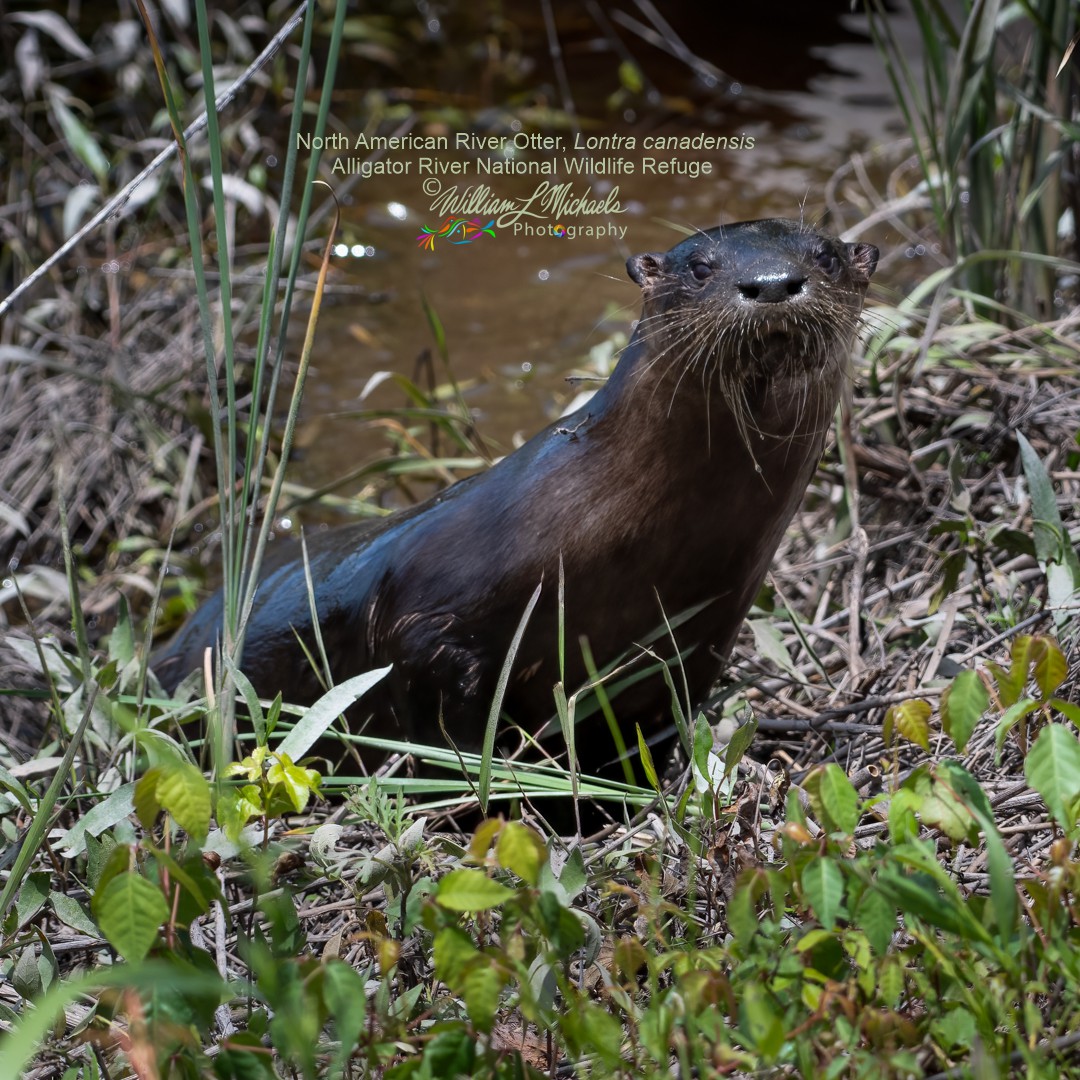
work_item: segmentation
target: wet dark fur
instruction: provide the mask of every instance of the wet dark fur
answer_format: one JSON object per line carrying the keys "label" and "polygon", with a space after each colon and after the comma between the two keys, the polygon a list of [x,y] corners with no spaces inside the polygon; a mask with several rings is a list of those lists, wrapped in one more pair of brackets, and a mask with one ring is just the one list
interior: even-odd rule
{"label": "wet dark fur", "polygon": [[[554,713],[552,689],[559,678],[557,600],[560,555],[565,568],[566,670],[569,690],[587,678],[578,641],[586,637],[600,667],[629,652],[667,619],[704,605],[675,631],[690,697],[696,705],[708,695],[818,461],[844,380],[865,290],[878,258],[875,247],[832,240],[794,222],[771,220],[725,226],[692,236],[668,252],[630,258],[627,271],[643,289],[643,316],[611,379],[582,409],[551,426],[490,469],[403,513],[313,536],[308,543],[322,633],[335,680],[390,663],[394,672],[358,708],[376,719],[369,733],[440,742],[438,715],[459,747],[476,747],[514,631],[537,584],[544,582],[505,697],[504,710],[531,731]],[[242,666],[260,692],[303,704],[319,696],[319,686],[295,641],[293,627],[315,651],[300,550],[291,543],[268,559],[248,629]],[[202,652],[220,633],[221,593],[207,602],[152,662],[167,690],[202,663]],[[670,722],[670,695],[661,678],[649,677],[615,698],[615,713],[632,743],[635,722],[648,733]],[[611,753],[606,734],[577,742],[594,762]],[[660,638],[656,651],[671,656],[671,642]]]}

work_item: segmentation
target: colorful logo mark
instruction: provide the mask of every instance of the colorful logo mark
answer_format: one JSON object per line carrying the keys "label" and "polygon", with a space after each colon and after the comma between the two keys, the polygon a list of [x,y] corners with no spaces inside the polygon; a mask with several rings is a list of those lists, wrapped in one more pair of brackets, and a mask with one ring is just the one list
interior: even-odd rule
{"label": "colorful logo mark", "polygon": [[567,231],[565,226],[561,224],[557,224],[552,227],[552,232],[555,237],[561,238],[565,238],[567,234]]}
{"label": "colorful logo mark", "polygon": [[484,235],[495,237],[494,220],[489,220],[485,226],[480,218],[470,219],[447,217],[436,231],[423,225],[417,238],[418,246],[433,252],[436,238],[444,239],[455,245],[472,243]]}

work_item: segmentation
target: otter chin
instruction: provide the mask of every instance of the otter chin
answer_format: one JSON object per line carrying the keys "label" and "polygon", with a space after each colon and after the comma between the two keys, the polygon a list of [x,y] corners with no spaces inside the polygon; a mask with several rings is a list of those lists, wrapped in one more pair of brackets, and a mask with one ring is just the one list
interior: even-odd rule
{"label": "otter chin", "polygon": [[[642,315],[611,377],[582,408],[545,429],[495,466],[391,517],[344,526],[307,540],[320,632],[335,681],[390,664],[391,674],[353,708],[368,733],[410,741],[443,743],[442,727],[459,748],[477,749],[512,639],[536,587],[542,590],[518,650],[502,704],[506,717],[533,733],[555,715],[553,691],[563,666],[568,693],[587,680],[586,653],[599,669],[638,659],[608,687],[617,721],[632,743],[636,724],[647,736],[670,727],[672,700],[655,658],[667,660],[693,708],[707,698],[817,464],[847,375],[863,302],[879,253],[873,245],[841,242],[792,220],[766,220],[727,225],[694,234],[667,252],[634,255],[626,268],[643,293]],[[308,704],[323,691],[296,638],[317,656],[301,548],[287,543],[275,549],[263,569],[239,665],[262,695]],[[150,662],[165,689],[171,692],[221,638],[222,596],[212,596]],[[593,714],[576,740],[583,766],[593,767],[614,755],[604,724]],[[564,655],[560,661],[559,573],[564,574]]]}

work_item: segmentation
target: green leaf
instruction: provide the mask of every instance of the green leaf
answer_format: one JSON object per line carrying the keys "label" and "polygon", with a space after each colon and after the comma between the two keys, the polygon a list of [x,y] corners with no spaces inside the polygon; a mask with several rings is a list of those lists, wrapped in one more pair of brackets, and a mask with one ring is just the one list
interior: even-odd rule
{"label": "green leaf", "polygon": [[1076,726],[1080,727],[1080,706],[1074,703],[1058,698],[1053,698],[1048,702],[1049,706],[1059,712],[1069,720]]}
{"label": "green leaf", "polygon": [[655,792],[660,793],[660,787],[658,777],[650,750],[642,732],[640,725],[636,725],[638,746],[643,769],[649,784]]}
{"label": "green leaf", "polygon": [[128,665],[135,657],[135,642],[130,613],[126,597],[121,593],[118,607],[116,624],[108,640],[108,655],[110,660],[115,662],[121,667]]}
{"label": "green leaf", "polygon": [[157,784],[157,797],[163,809],[167,811],[184,831],[197,842],[202,841],[208,833],[211,814],[211,790],[208,781],[194,765],[186,762],[175,762],[162,766]]}
{"label": "green leaf", "polygon": [[11,974],[12,985],[25,1000],[37,1000],[42,996],[44,989],[42,977],[38,962],[38,956],[36,946],[32,944],[22,950],[19,954]]}
{"label": "green leaf", "polygon": [[1051,813],[1065,831],[1071,834],[1076,825],[1075,806],[1080,793],[1080,743],[1073,732],[1061,724],[1048,724],[1040,733],[1025,760],[1025,777],[1032,788],[1039,792]]}
{"label": "green leaf", "polygon": [[267,781],[273,785],[280,785],[288,802],[298,814],[303,811],[313,793],[317,793],[321,778],[319,772],[295,764],[288,755],[279,750],[276,755],[276,759],[267,772]]}
{"label": "green leaf", "polygon": [[897,914],[895,908],[884,895],[871,885],[857,903],[855,914],[856,922],[863,930],[871,947],[877,955],[883,956],[887,953],[897,926]]}
{"label": "green leaf", "polygon": [[136,963],[145,957],[156,940],[159,928],[169,915],[168,905],[160,889],[141,875],[130,871],[113,877],[104,888],[95,894],[92,903],[93,913],[106,939],[129,963]]}
{"label": "green leaf", "polygon": [[764,987],[751,981],[746,987],[741,996],[739,1003],[739,1028],[748,1041],[750,1047],[757,1050],[765,1059],[767,1064],[780,1050],[785,1039],[783,1019],[778,1016]]}
{"label": "green leaf", "polygon": [[29,793],[21,781],[0,765],[0,788],[7,790],[15,797],[23,808],[30,814],[34,814],[34,808]]}
{"label": "green leaf", "polygon": [[1034,523],[1034,535],[1037,559],[1045,573],[1049,562],[1065,563],[1071,571],[1074,589],[1080,585],[1080,568],[1077,564],[1077,555],[1068,540],[1068,534],[1063,525],[1051,479],[1044,464],[1023,434],[1017,431],[1017,439],[1020,447],[1021,459],[1031,498]]}
{"label": "green leaf", "polygon": [[920,818],[925,825],[937,827],[954,841],[959,842],[966,839],[974,841],[973,831],[975,820],[970,808],[960,796],[947,776],[943,776],[939,769],[928,778],[928,786],[919,788],[924,799],[918,809]]}
{"label": "green leaf", "polygon": [[724,755],[724,776],[730,776],[745,755],[751,744],[758,729],[758,720],[752,715],[748,720],[740,725],[733,733]]}
{"label": "green leaf", "polygon": [[695,719],[692,735],[692,759],[695,783],[695,787],[698,792],[704,792],[712,789],[712,781],[708,761],[709,756],[713,748],[713,734],[712,729],[704,715],[699,713]]}
{"label": "green leaf", "polygon": [[[337,958],[331,958],[324,963],[323,997],[329,1014],[333,1019],[340,1046],[336,1054],[338,1068],[343,1069],[364,1030],[366,1019],[366,994],[365,981],[351,965]],[[330,1076],[335,1070],[331,1069]]]}
{"label": "green leaf", "polygon": [[804,785],[820,822],[828,831],[838,831],[849,836],[853,834],[860,816],[859,797],[843,770],[838,765],[832,763],[812,771]]}
{"label": "green leaf", "polygon": [[625,1064],[621,1056],[622,1027],[609,1012],[585,999],[580,999],[562,1016],[562,1028],[575,1055],[594,1053],[611,1071]]}
{"label": "green leaf", "polygon": [[16,902],[16,926],[22,928],[45,906],[49,893],[50,873],[40,871],[28,875],[24,880],[19,892]]}
{"label": "green leaf", "polygon": [[1007,708],[998,722],[995,734],[995,749],[999,753],[1009,731],[1023,718],[1038,710],[1040,704],[1032,698],[1023,698],[1015,702]]}
{"label": "green leaf", "polygon": [[989,799],[973,776],[955,762],[942,761],[940,771],[960,795],[983,830],[990,881],[991,901],[999,929],[1003,935],[1012,935],[1017,917],[1018,903],[1015,872],[1013,864],[998,830]]}
{"label": "green leaf", "polygon": [[496,856],[501,866],[508,868],[529,885],[536,885],[539,879],[541,868],[547,860],[547,850],[543,840],[536,831],[519,822],[508,822],[500,831],[496,847]]}
{"label": "green leaf", "polygon": [[[514,663],[529,621],[542,592],[542,580],[537,585],[527,604],[511,641],[498,676],[494,694],[488,713],[481,751],[481,764],[477,785],[477,792],[482,813],[487,814],[491,780],[491,768],[496,732],[506,690],[512,676]],[[564,725],[562,730],[567,743],[572,775],[576,793],[576,776],[574,746],[575,731],[565,715],[560,714],[560,722]]]}
{"label": "green leaf", "polygon": [[235,842],[239,837],[245,825],[254,817],[261,816],[264,811],[260,790],[256,785],[245,785],[239,788],[225,790],[219,797],[217,803],[216,816],[227,838]]}
{"label": "green leaf", "polygon": [[436,1028],[430,1041],[424,1049],[422,1066],[424,1077],[456,1077],[469,1076],[474,1072],[476,1051],[475,1042],[463,1026],[448,1026]]}
{"label": "green leaf", "polygon": [[985,686],[978,674],[973,671],[964,671],[958,675],[942,694],[941,713],[943,729],[951,738],[959,754],[963,752],[978,721],[989,705],[989,696]]}
{"label": "green leaf", "polygon": [[161,774],[161,768],[157,766],[148,769],[135,784],[133,804],[136,815],[143,827],[148,831],[152,829],[162,806],[157,795],[157,787]]}
{"label": "green leaf", "polygon": [[50,903],[58,919],[66,925],[92,937],[99,937],[100,930],[81,905],[72,897],[54,890],[50,895]]}
{"label": "green leaf", "polygon": [[86,836],[98,837],[105,831],[128,817],[132,811],[135,784],[129,783],[118,788],[101,801],[97,803],[73,826],[56,841],[54,845],[65,858],[74,858],[82,853],[86,845]]}
{"label": "green leaf", "polygon": [[630,93],[639,94],[643,92],[644,84],[641,70],[632,60],[623,60],[618,66],[618,74],[620,85]]}
{"label": "green leaf", "polygon": [[492,965],[475,966],[465,974],[463,995],[470,1020],[479,1031],[489,1033],[493,1028],[503,982],[500,970]]}
{"label": "green leaf", "polygon": [[436,976],[456,992],[460,991],[463,981],[465,972],[483,958],[470,937],[460,929],[453,926],[439,930],[434,936],[433,955]]}
{"label": "green leaf", "polygon": [[739,874],[727,911],[728,924],[736,940],[744,949],[748,948],[750,943],[758,928],[757,904],[768,888],[768,878],[764,872],[754,869],[749,869]]}
{"label": "green leaf", "polygon": [[753,633],[756,652],[785,672],[798,683],[805,683],[807,679],[794,663],[784,643],[783,638],[775,624],[767,619],[748,619],[747,623]]}
{"label": "green leaf", "polygon": [[1033,670],[1035,681],[1044,699],[1050,697],[1063,683],[1068,673],[1068,664],[1060,648],[1055,640],[1047,635],[1039,635],[1033,640],[1032,647]]}
{"label": "green leaf", "polygon": [[55,92],[49,95],[49,103],[59,123],[65,139],[77,157],[89,168],[99,183],[104,184],[109,170],[109,162],[99,146],[87,129]]}
{"label": "green leaf", "polygon": [[452,910],[469,913],[485,910],[498,906],[514,895],[513,890],[490,878],[480,870],[463,868],[451,872],[439,881],[436,893],[436,900],[443,906]]}
{"label": "green leaf", "polygon": [[565,891],[568,903],[573,901],[586,886],[588,879],[583,857],[580,847],[575,847],[571,852],[560,872],[558,881]]}
{"label": "green leaf", "polygon": [[814,858],[804,869],[801,876],[803,891],[822,927],[831,930],[835,925],[837,916],[842,906],[844,894],[843,874],[833,859],[823,856]]}
{"label": "green leaf", "polygon": [[987,931],[972,914],[951,881],[939,881],[925,872],[910,873],[893,864],[884,864],[878,875],[877,884],[893,906],[900,909],[905,918],[913,916],[940,930],[958,935],[965,940],[989,944],[991,939]]}
{"label": "green leaf", "polygon": [[921,747],[929,754],[929,721],[932,711],[930,704],[922,699],[912,699],[891,707],[886,713],[886,725],[894,726],[903,737]]}
{"label": "green leaf", "polygon": [[387,666],[352,677],[333,687],[310,707],[275,749],[278,754],[287,756],[295,762],[303,756],[345,710],[390,672],[391,667]]}

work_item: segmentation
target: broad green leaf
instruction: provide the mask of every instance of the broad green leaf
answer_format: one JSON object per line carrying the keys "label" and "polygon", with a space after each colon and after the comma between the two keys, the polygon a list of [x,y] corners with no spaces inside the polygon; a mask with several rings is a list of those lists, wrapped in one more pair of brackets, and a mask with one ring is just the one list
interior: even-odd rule
{"label": "broad green leaf", "polygon": [[349,964],[337,958],[333,958],[325,962],[323,972],[323,998],[330,1016],[333,1020],[340,1045],[336,1054],[336,1062],[342,1071],[365,1028],[367,998],[364,978]]}
{"label": "broad green leaf", "polygon": [[440,929],[434,936],[433,955],[436,976],[457,993],[461,989],[465,972],[476,963],[485,959],[468,935],[463,931],[455,927]]}
{"label": "broad green leaf", "polygon": [[930,777],[928,790],[924,791],[922,804],[918,809],[919,817],[925,825],[937,827],[955,842],[972,839],[975,820],[970,808],[959,795],[949,780],[936,772]]}
{"label": "broad green leaf", "polygon": [[922,921],[943,931],[956,934],[966,940],[987,944],[992,941],[988,932],[973,916],[951,881],[943,883],[924,872],[910,873],[893,864],[885,864],[880,870],[877,880],[878,886],[894,906],[899,908],[904,917],[914,916]]}
{"label": "broad green leaf", "polygon": [[128,783],[117,789],[90,809],[78,822],[54,843],[64,857],[73,859],[84,851],[86,835],[97,837],[106,830],[128,817],[133,807],[134,783]]}
{"label": "broad green leaf", "polygon": [[1074,808],[1080,793],[1080,742],[1071,730],[1060,724],[1048,724],[1040,733],[1025,760],[1025,776],[1028,782],[1043,798],[1050,812],[1066,832],[1072,834],[1076,824]]}
{"label": "broad green leaf", "polygon": [[989,697],[986,688],[978,674],[973,671],[964,671],[958,675],[942,694],[941,713],[943,729],[952,740],[958,753],[963,752],[978,721],[988,707]]}
{"label": "broad green leaf", "polygon": [[513,890],[490,878],[480,870],[462,868],[451,872],[439,881],[436,894],[438,902],[449,909],[468,913],[485,910],[498,906],[514,895]]}
{"label": "broad green leaf", "polygon": [[103,934],[113,947],[130,963],[136,963],[144,958],[156,940],[159,928],[169,915],[169,907],[160,889],[148,880],[137,873],[129,871],[112,878],[104,888],[95,894],[92,904],[93,913]]}
{"label": "broad green leaf", "polygon": [[133,804],[136,815],[145,830],[152,830],[161,806],[157,793],[157,787],[161,774],[161,768],[156,766],[146,770],[135,785]]}
{"label": "broad green leaf", "polygon": [[774,623],[767,619],[750,619],[746,621],[753,634],[756,653],[770,661],[793,678],[797,683],[806,683],[806,677],[795,665],[784,643],[782,636]]}
{"label": "broad green leaf", "polygon": [[1032,645],[1033,674],[1043,698],[1048,698],[1062,685],[1068,673],[1068,664],[1060,648],[1055,640],[1047,635],[1040,635],[1035,638]]}
{"label": "broad green leaf", "polygon": [[[476,1046],[474,1037],[463,1027],[457,1025],[437,1028],[424,1050],[422,1066],[424,1070],[417,1074],[423,1077],[469,1077],[475,1069]],[[423,989],[422,985],[416,989]]]}
{"label": "broad green leaf", "polygon": [[897,926],[897,916],[896,909],[884,895],[872,886],[860,898],[855,911],[855,923],[864,930],[871,947],[878,956],[883,956],[887,953]]}
{"label": "broad green leaf", "polygon": [[922,699],[912,699],[891,707],[886,714],[886,725],[893,726],[903,737],[921,747],[929,754],[929,721],[932,711],[930,704]]}
{"label": "broad green leaf", "polygon": [[496,856],[501,866],[513,871],[517,876],[530,885],[536,885],[539,878],[541,868],[547,859],[547,850],[543,840],[536,831],[519,822],[508,822],[500,831],[496,847]]}
{"label": "broad green leaf", "polygon": [[162,767],[157,784],[157,797],[161,805],[190,837],[197,841],[205,839],[209,829],[211,813],[211,791],[209,783],[200,771],[191,763],[177,762]]}
{"label": "broad green leaf", "polygon": [[570,853],[559,874],[559,882],[564,888],[568,902],[572,902],[584,888],[587,883],[587,874],[580,847],[575,847]]}
{"label": "broad green leaf", "polygon": [[244,785],[243,787],[225,790],[219,797],[217,802],[216,817],[227,838],[235,842],[239,837],[245,825],[254,817],[262,815],[264,811],[260,790],[256,785]]}
{"label": "broad green leaf", "polygon": [[19,953],[11,974],[12,984],[17,992],[26,1000],[36,1000],[41,997],[45,989],[39,965],[37,948],[36,944],[30,944]]}
{"label": "broad green leaf", "polygon": [[831,858],[823,856],[814,859],[803,869],[801,877],[803,891],[822,927],[828,930],[833,928],[843,903],[844,891],[843,873]]}
{"label": "broad green leaf", "polygon": [[588,1053],[597,1055],[609,1071],[626,1064],[621,1057],[622,1027],[609,1012],[587,999],[580,999],[562,1016],[562,1029],[576,1055]]}
{"label": "broad green leaf", "polygon": [[842,769],[833,762],[814,771],[815,781],[813,785],[818,804],[816,808],[822,825],[830,831],[839,831],[849,836],[853,834],[860,816],[859,800],[858,795]]}
{"label": "broad green leaf", "polygon": [[303,812],[312,794],[318,792],[321,777],[318,771],[294,764],[288,755],[279,750],[276,755],[277,759],[267,771],[267,780],[272,784],[282,786],[289,802],[297,813]]}
{"label": "broad green leaf", "polygon": [[90,917],[79,902],[69,895],[54,890],[50,895],[50,903],[57,917],[66,925],[92,937],[98,937],[100,933],[98,926]]}
{"label": "broad green leaf", "polygon": [[463,994],[469,1018],[478,1030],[485,1033],[490,1032],[493,1027],[503,983],[503,979],[498,968],[488,965],[475,967],[466,973],[464,980]]}
{"label": "broad green leaf", "polygon": [[44,907],[49,895],[49,888],[51,873],[41,871],[27,875],[24,880],[16,900],[16,924],[19,928],[24,926]]}
{"label": "broad green leaf", "polygon": [[779,1052],[784,1042],[784,1025],[781,1017],[777,1015],[764,987],[751,981],[745,988],[739,999],[739,1028],[749,1043],[749,1047],[755,1049],[764,1056],[767,1062]]}

